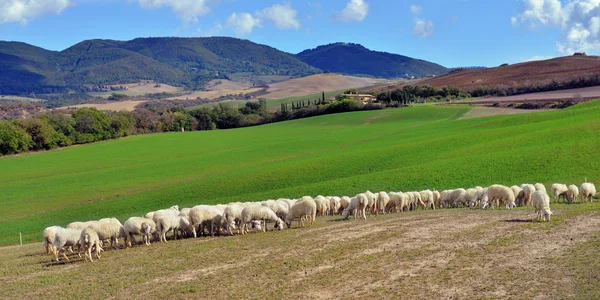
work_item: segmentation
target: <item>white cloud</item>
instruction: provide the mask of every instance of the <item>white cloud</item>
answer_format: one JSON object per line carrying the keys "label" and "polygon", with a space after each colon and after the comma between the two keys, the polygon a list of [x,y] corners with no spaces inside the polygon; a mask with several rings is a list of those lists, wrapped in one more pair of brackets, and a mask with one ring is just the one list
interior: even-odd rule
{"label": "white cloud", "polygon": [[418,36],[422,38],[426,38],[432,35],[434,30],[434,26],[432,21],[416,17],[414,20],[415,24],[413,28],[413,33]]}
{"label": "white cloud", "polygon": [[416,14],[420,14],[422,11],[422,7],[417,5],[414,5],[414,4],[410,6],[411,13]]}
{"label": "white cloud", "polygon": [[564,3],[559,0],[523,0],[524,7],[523,12],[511,18],[511,23],[516,27],[522,26],[529,29],[533,29],[541,26],[559,28],[562,32],[562,36],[557,43],[557,50],[561,53],[567,55],[573,54],[573,52],[580,52],[593,50],[600,51],[600,0],[572,0]]}
{"label": "white cloud", "polygon": [[18,22],[24,25],[28,23],[31,20],[40,16],[48,14],[60,14],[65,9],[70,6],[74,6],[75,5],[74,1],[68,0],[0,0],[0,23]]}
{"label": "white cloud", "polygon": [[357,21],[361,21],[367,16],[369,8],[369,4],[363,0],[349,0],[346,6],[337,16],[337,20],[343,22]]}
{"label": "white cloud", "polygon": [[210,12],[210,8],[206,4],[206,0],[137,0],[142,8],[153,9],[165,7],[170,7],[172,10],[178,17],[187,22],[197,22],[197,17],[205,15]]}
{"label": "white cloud", "polygon": [[222,24],[220,23],[216,23],[215,25],[207,30],[203,30],[200,28],[197,29],[198,32],[200,36],[209,37],[214,36],[218,36],[222,34],[223,28]]}
{"label": "white cloud", "polygon": [[243,12],[241,13],[234,13],[227,18],[226,23],[226,27],[233,29],[236,35],[240,36],[248,34],[252,32],[255,27],[261,27],[261,20],[252,16],[252,15],[248,13]]}
{"label": "white cloud", "polygon": [[268,7],[259,12],[255,13],[257,18],[266,20],[274,23],[275,26],[280,29],[300,29],[300,24],[297,18],[297,11],[291,7],[290,3],[283,4],[285,5],[276,4],[270,7]]}

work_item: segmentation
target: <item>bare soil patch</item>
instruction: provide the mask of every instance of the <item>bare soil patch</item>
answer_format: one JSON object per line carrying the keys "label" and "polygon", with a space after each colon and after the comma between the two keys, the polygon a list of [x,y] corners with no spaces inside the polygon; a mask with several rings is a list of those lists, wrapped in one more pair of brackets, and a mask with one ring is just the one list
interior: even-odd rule
{"label": "bare soil patch", "polygon": [[[65,297],[116,298],[259,298],[316,299],[363,298],[424,299],[472,298],[573,298],[597,295],[600,286],[588,267],[600,264],[591,254],[600,233],[600,216],[595,209],[598,204],[555,208],[553,222],[532,222],[535,213],[529,209],[488,211],[461,209],[426,211],[370,216],[365,220],[340,221],[340,216],[319,218],[313,227],[229,237],[203,238],[173,241],[115,251],[108,251],[94,264],[81,262],[74,255],[70,264],[55,264],[43,253],[41,244],[0,248],[0,279],[3,283],[3,298]],[[589,287],[583,291],[578,287],[582,281]],[[590,208],[572,211],[586,206]]]}
{"label": "bare soil patch", "polygon": [[354,88],[359,88],[389,82],[389,80],[381,79],[357,77],[333,74],[320,74],[299,78],[293,79],[277,83],[271,84],[267,95],[263,96],[268,99],[273,99],[308,95],[318,93],[324,91],[333,91]]}
{"label": "bare soil patch", "polygon": [[66,107],[61,107],[61,109],[80,108],[95,108],[99,110],[110,111],[131,111],[135,110],[136,106],[143,104],[148,101],[143,100],[139,101],[127,100],[125,101],[115,101],[100,103],[93,103],[74,105]]}
{"label": "bare soil patch", "polygon": [[503,115],[518,114],[539,112],[548,111],[546,110],[536,110],[518,109],[506,108],[486,107],[482,107],[478,106],[473,108],[458,119],[468,119],[484,117],[499,115]]}

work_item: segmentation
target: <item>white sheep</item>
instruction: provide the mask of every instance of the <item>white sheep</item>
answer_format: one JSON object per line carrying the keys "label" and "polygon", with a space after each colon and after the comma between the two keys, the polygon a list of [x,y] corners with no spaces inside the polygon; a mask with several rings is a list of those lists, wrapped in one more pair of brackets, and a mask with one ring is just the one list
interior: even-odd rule
{"label": "white sheep", "polygon": [[89,221],[85,222],[73,222],[67,225],[66,228],[73,229],[78,229],[82,230],[86,228],[91,224],[94,222],[98,222],[96,221]]}
{"label": "white sheep", "polygon": [[223,216],[225,219],[226,225],[226,229],[229,235],[233,235],[233,230],[237,228],[236,227],[240,228],[242,210],[246,207],[240,204],[234,203],[235,204],[230,204],[226,207],[224,211]]}
{"label": "white sheep", "polygon": [[567,196],[567,201],[570,203],[574,202],[579,196],[579,190],[577,186],[575,185],[571,185],[568,187]]}
{"label": "white sheep", "polygon": [[61,253],[66,260],[70,260],[66,255],[65,251],[65,247],[71,247],[78,246],[78,252],[80,252],[81,247],[79,243],[82,229],[67,228],[62,229],[62,228],[55,233],[55,237],[53,243],[53,251],[54,257],[57,262],[59,261],[59,253]]}
{"label": "white sheep", "polygon": [[44,246],[48,255],[53,254],[53,246],[55,235],[58,230],[62,229],[62,227],[58,226],[51,226],[46,228],[45,228],[43,232],[43,236]]}
{"label": "white sheep", "polygon": [[292,227],[291,226],[293,221],[298,220],[298,227],[303,227],[304,219],[308,219],[308,223],[312,226],[314,222],[316,215],[317,207],[316,203],[312,197],[305,196],[294,204],[290,209],[288,214],[285,218],[285,222],[288,228]]}
{"label": "white sheep", "polygon": [[474,188],[469,188],[471,189],[466,189],[465,191],[460,193],[458,197],[454,200],[453,206],[456,207],[465,207],[469,206],[470,203],[475,194],[478,190]]}
{"label": "white sheep", "polygon": [[515,203],[517,206],[521,206],[523,205],[524,197],[524,193],[521,191],[523,191],[521,187],[514,185],[510,187],[513,192],[513,193],[515,196]]}
{"label": "white sheep", "polygon": [[92,227],[87,227],[81,231],[79,243],[84,252],[84,257],[87,262],[88,257],[92,263],[93,262],[92,253],[92,248],[98,260],[100,258],[100,251],[104,251],[100,245],[101,239],[96,231]]}
{"label": "white sheep", "polygon": [[493,185],[487,188],[487,196],[489,200],[492,209],[494,209],[494,205],[497,200],[500,203],[504,203],[508,209],[515,207],[515,196],[512,190],[508,187],[501,185]]}
{"label": "white sheep", "polygon": [[266,222],[275,222],[275,227],[282,231],[283,227],[283,222],[270,208],[262,206],[256,205],[251,205],[246,207],[242,211],[242,216],[241,220],[242,228],[242,235],[249,232],[248,228],[248,224],[253,221],[262,221],[264,224],[263,232],[267,230]]}
{"label": "white sheep", "polygon": [[366,195],[368,200],[367,211],[371,213],[375,213],[377,208],[377,195],[367,190],[367,191],[363,193]]}
{"label": "white sheep", "polygon": [[348,219],[348,218],[352,212],[354,215],[354,219],[356,219],[358,213],[359,218],[362,214],[362,218],[366,220],[366,210],[368,206],[368,200],[367,196],[363,193],[357,195],[351,199],[350,204],[344,211],[344,219]]}
{"label": "white sheep", "polygon": [[272,209],[277,215],[279,218],[284,219],[285,217],[288,213],[289,209],[287,202],[278,200],[268,200],[263,202],[262,201],[262,206],[268,207]]}
{"label": "white sheep", "polygon": [[177,239],[177,235],[178,231],[185,232],[189,230],[190,226],[190,222],[187,216],[175,216],[168,214],[166,214],[159,217],[156,223],[156,229],[159,234],[159,238],[161,242],[167,242],[166,233],[173,230],[174,239]]}
{"label": "white sheep", "polygon": [[340,210],[341,204],[341,198],[336,196],[332,196],[330,199],[330,214],[333,215],[337,214]]}
{"label": "white sheep", "polygon": [[199,234],[203,234],[204,232],[205,225],[212,223],[214,218],[219,215],[223,215],[226,205],[221,210],[221,207],[214,206],[208,205],[197,205],[190,210],[189,217],[191,224],[192,233],[195,238]]}
{"label": "white sheep", "polygon": [[329,201],[324,197],[320,195],[317,196],[313,198],[317,206],[317,215],[322,216],[324,216],[328,206],[327,204]]}
{"label": "white sheep", "polygon": [[431,193],[433,193],[434,204],[434,208],[437,207],[439,207],[441,198],[441,195],[439,191],[435,190]]}
{"label": "white sheep", "polygon": [[131,217],[123,224],[123,228],[125,236],[125,243],[126,247],[132,246],[132,242],[135,242],[135,238],[134,235],[142,235],[142,242],[146,245],[150,245],[150,238],[155,231],[156,233],[156,224],[152,219],[148,219],[143,217]]}
{"label": "white sheep", "polygon": [[440,205],[444,207],[448,207],[451,203],[452,204],[456,203],[460,196],[467,192],[466,191],[466,190],[462,188],[457,189],[445,191],[446,192],[443,197],[440,203]]}
{"label": "white sheep", "polygon": [[545,191],[543,192],[547,193],[545,185],[541,183],[537,183],[535,184],[534,185],[534,186],[537,192],[537,190]]}
{"label": "white sheep", "polygon": [[568,187],[564,184],[554,183],[556,184],[552,184],[551,189],[552,196],[554,200],[555,201],[556,201],[561,197],[565,198],[566,200],[568,189]]}
{"label": "white sheep", "polygon": [[[522,188],[524,195],[523,194],[524,201],[523,205],[528,205],[532,203],[532,199],[533,195],[536,190],[536,188],[534,185],[530,184],[522,184],[520,187]],[[519,196],[517,195],[516,195],[514,196]]]}
{"label": "white sheep", "polygon": [[115,218],[108,218],[95,222],[91,222],[88,228],[92,228],[97,234],[101,240],[109,240],[113,249],[118,249],[118,239],[126,237],[123,229],[123,225]]}
{"label": "white sheep", "polygon": [[537,220],[541,220],[543,217],[546,221],[550,221],[550,216],[553,214],[550,210],[550,206],[549,197],[544,190],[539,190],[534,193],[532,199],[532,203],[535,210],[537,216]]}
{"label": "white sheep", "polygon": [[420,192],[422,202],[425,203],[427,209],[428,208],[435,209],[435,201],[434,194],[432,191],[428,190],[425,190]]}
{"label": "white sheep", "polygon": [[580,187],[580,195],[582,202],[587,202],[587,200],[590,200],[590,202],[593,202],[593,198],[596,194],[596,188],[594,184],[592,183],[583,183]]}
{"label": "white sheep", "polygon": [[340,214],[350,205],[350,202],[351,198],[347,196],[342,196],[340,199],[340,207],[338,211]]}
{"label": "white sheep", "polygon": [[483,188],[481,189],[477,189],[475,193],[473,195],[469,203],[469,208],[473,208],[479,205],[480,206],[485,209],[489,203],[487,196],[487,188]]}
{"label": "white sheep", "polygon": [[189,213],[191,209],[192,208],[184,208],[180,210],[179,215],[180,216],[185,216],[189,218]]}
{"label": "white sheep", "polygon": [[385,214],[386,212],[386,206],[387,208],[389,201],[390,203],[390,196],[384,191],[382,191],[377,194],[376,214],[377,216],[380,212]]}

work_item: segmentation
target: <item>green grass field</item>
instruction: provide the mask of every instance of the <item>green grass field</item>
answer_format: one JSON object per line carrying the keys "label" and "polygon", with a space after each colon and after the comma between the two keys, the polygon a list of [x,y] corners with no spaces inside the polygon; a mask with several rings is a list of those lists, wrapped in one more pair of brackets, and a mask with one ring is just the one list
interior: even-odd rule
{"label": "green grass field", "polygon": [[600,145],[600,100],[560,110],[533,114],[499,116],[464,120],[456,120],[471,108],[458,106],[425,106],[330,115],[243,129],[146,135],[46,152],[0,158],[0,186],[3,208],[0,212],[0,244],[15,244],[21,231],[27,241],[40,241],[42,229],[48,226],[115,216],[123,221],[128,217],[177,204],[185,208],[202,203],[211,204],[285,197],[295,198],[306,194],[353,195],[360,191],[442,189],[499,183],[508,185],[539,182],[550,184],[555,182],[576,183],[600,180],[600,161],[597,156]]}
{"label": "green grass field", "polygon": [[[315,101],[322,98],[322,93],[313,94],[304,96],[293,97],[274,99],[267,99],[267,109],[275,109],[279,110],[281,103],[287,103],[290,110],[293,102],[302,101],[302,100],[306,101],[308,100]],[[223,100],[225,101],[213,102],[189,108],[192,109],[202,107],[207,107],[211,108],[215,106],[219,103],[228,103],[234,106],[241,107],[248,101],[246,100]],[[325,92],[326,99],[336,96],[344,92],[341,90],[339,91],[333,91]]]}

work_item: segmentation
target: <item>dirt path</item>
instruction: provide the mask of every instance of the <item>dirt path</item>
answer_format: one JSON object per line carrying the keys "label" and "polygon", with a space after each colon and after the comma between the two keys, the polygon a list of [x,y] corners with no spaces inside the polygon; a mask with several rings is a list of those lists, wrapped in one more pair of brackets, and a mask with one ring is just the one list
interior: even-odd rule
{"label": "dirt path", "polygon": [[484,107],[476,106],[468,112],[458,119],[468,119],[500,115],[517,114],[530,113],[548,111],[546,110],[536,110],[518,109],[504,108],[488,107]]}

